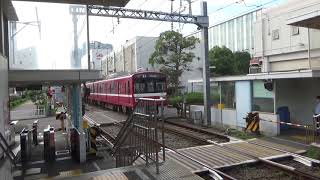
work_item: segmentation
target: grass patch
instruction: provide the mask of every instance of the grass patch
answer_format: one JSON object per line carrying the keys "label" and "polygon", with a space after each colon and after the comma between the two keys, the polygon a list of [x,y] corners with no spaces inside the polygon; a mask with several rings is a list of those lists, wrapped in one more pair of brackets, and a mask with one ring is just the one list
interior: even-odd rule
{"label": "grass patch", "polygon": [[307,151],[305,155],[305,156],[315,159],[320,160],[320,149],[316,147],[311,146]]}
{"label": "grass patch", "polygon": [[227,135],[240,139],[245,140],[254,138],[261,137],[261,135],[250,133],[246,133],[248,132],[241,131],[234,129],[228,129],[227,131]]}

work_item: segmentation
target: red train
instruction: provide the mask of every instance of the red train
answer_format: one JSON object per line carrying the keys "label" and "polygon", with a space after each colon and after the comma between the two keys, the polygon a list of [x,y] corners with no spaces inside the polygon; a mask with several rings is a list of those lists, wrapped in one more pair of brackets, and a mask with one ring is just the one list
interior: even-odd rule
{"label": "red train", "polygon": [[162,73],[146,71],[147,72],[138,72],[130,75],[104,80],[88,83],[86,85],[90,90],[90,94],[87,100],[90,103],[97,104],[106,107],[111,107],[115,110],[125,111],[127,112],[132,110],[136,103],[135,98],[142,98],[140,97],[149,98],[154,98],[158,99],[161,97],[166,97],[167,93],[166,94],[167,86],[166,75]]}

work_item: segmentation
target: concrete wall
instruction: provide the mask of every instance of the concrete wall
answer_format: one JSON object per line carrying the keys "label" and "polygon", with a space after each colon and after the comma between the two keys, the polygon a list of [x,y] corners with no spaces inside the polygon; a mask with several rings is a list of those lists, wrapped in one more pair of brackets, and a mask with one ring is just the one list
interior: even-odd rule
{"label": "concrete wall", "polygon": [[8,70],[7,68],[8,64],[7,59],[5,59],[0,53],[0,132],[4,135],[5,135],[7,130],[8,130],[9,119],[9,115],[8,100],[9,102],[8,93]]}
{"label": "concrete wall", "polygon": [[139,36],[135,38],[136,44],[136,69],[143,68],[143,69],[154,70],[159,70],[159,68],[156,64],[154,68],[149,64],[149,59],[154,51],[154,49],[156,42],[157,38],[155,37],[139,37]]}
{"label": "concrete wall", "polygon": [[[3,57],[0,52],[0,133],[8,138],[10,134],[9,127],[9,115],[8,100],[9,102],[8,93],[8,71],[7,66],[8,68],[8,63],[7,59]],[[12,179],[11,172],[11,165],[9,160],[7,159],[2,159],[3,157],[3,153],[1,149],[0,150],[0,173],[1,177],[0,179],[7,180]]]}
{"label": "concrete wall", "polygon": [[291,121],[296,123],[307,124],[312,124],[312,116],[315,105],[315,97],[320,95],[320,78],[306,78],[304,79],[291,79],[277,80],[276,91],[277,95],[276,96],[276,107],[287,106],[289,107],[291,117]]}
{"label": "concrete wall", "polygon": [[[259,126],[260,130],[261,133],[266,136],[276,136],[280,134],[280,124],[276,123],[274,123],[266,121],[260,120]],[[267,113],[259,112],[259,115],[260,119],[275,121],[279,121],[278,115],[276,114],[271,113]]]}
{"label": "concrete wall", "polygon": [[[254,54],[255,57],[262,57],[263,64],[262,67],[262,72],[275,71],[287,71],[301,69],[309,69],[308,56],[308,48],[309,44],[308,39],[308,32],[307,28],[299,27],[299,34],[293,34],[294,26],[287,25],[287,19],[289,19],[298,12],[294,9],[298,6],[294,3],[290,3],[270,10],[262,14],[258,19],[254,26],[255,31],[254,38],[255,43]],[[319,52],[320,43],[318,40],[320,37],[320,30],[310,30],[310,36],[311,40],[310,44],[312,49],[311,56],[317,56],[313,58],[313,67],[320,67],[319,65],[320,61],[317,55]],[[309,0],[299,4],[299,8],[310,5],[310,3],[314,3],[319,0]],[[279,39],[273,39],[273,34],[277,29],[279,32]]]}
{"label": "concrete wall", "polygon": [[[236,110],[234,109],[223,109],[222,112],[222,120],[221,119],[221,110],[220,110],[216,108],[211,108],[211,119],[212,125],[221,126],[221,120],[224,126],[235,128],[236,128]],[[200,105],[191,105],[190,110],[191,108],[191,112],[198,111],[204,112],[204,107]]]}
{"label": "concrete wall", "polygon": [[10,60],[10,69],[37,69],[39,68],[38,63],[38,56],[36,47],[33,46],[28,48],[19,50],[15,50],[14,55],[14,60],[12,57]]}
{"label": "concrete wall", "polygon": [[[1,0],[0,3],[0,133],[6,137],[7,140],[10,134],[9,127],[9,112],[8,103],[9,99],[8,94],[8,63],[9,49],[9,45],[5,39],[9,40],[8,39],[8,30],[6,26],[7,22],[5,16],[10,19],[10,10],[12,14],[12,5],[10,0]],[[2,150],[0,150],[0,180],[12,180],[11,164],[8,158],[4,159]],[[8,10],[4,13],[4,9]],[[9,9],[9,14],[8,12]]]}
{"label": "concrete wall", "polygon": [[190,62],[189,68],[190,66],[189,71],[185,71],[180,78],[180,86],[184,87],[185,89],[186,92],[187,90],[187,89],[191,91],[191,87],[188,87],[188,80],[193,79],[202,79],[203,75],[202,68],[203,70],[203,53],[201,53],[201,47],[200,49],[201,44],[199,43],[197,43],[195,48],[190,52],[193,52],[195,56],[195,57],[191,63]]}
{"label": "concrete wall", "polygon": [[[125,72],[132,73],[136,72],[139,68],[151,70],[158,70],[159,68],[158,66],[152,67],[149,63],[149,59],[154,51],[154,49],[155,43],[157,38],[153,37],[136,37],[128,41],[119,49],[115,50],[114,54],[111,53],[109,57],[106,58],[114,58],[115,70],[117,72]],[[107,66],[112,67],[111,63]],[[109,70],[113,68],[108,68]]]}

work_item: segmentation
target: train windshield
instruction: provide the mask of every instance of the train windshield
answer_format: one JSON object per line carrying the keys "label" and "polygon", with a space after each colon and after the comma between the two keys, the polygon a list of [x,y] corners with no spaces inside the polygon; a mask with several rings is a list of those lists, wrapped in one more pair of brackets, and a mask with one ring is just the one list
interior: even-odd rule
{"label": "train windshield", "polygon": [[134,93],[138,94],[139,93],[158,93],[165,92],[166,81],[166,77],[164,75],[154,74],[140,74],[142,75],[137,75],[134,80]]}

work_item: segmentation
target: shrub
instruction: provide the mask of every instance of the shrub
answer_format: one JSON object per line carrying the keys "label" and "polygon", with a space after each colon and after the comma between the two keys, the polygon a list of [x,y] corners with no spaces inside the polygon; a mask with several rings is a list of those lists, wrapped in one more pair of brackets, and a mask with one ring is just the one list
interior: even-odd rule
{"label": "shrub", "polygon": [[27,101],[28,99],[29,98],[16,97],[12,96],[11,98],[10,96],[10,103],[9,104],[10,108],[14,108]]}
{"label": "shrub", "polygon": [[175,107],[177,107],[179,103],[182,103],[183,99],[181,96],[175,96],[173,97],[169,97],[168,99],[168,103],[171,105]]}
{"label": "shrub", "polygon": [[186,94],[186,103],[189,104],[203,104],[203,93],[197,92],[194,92]]}

